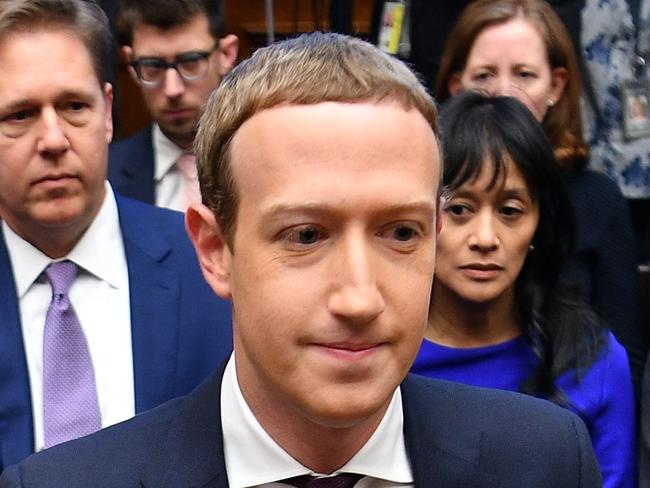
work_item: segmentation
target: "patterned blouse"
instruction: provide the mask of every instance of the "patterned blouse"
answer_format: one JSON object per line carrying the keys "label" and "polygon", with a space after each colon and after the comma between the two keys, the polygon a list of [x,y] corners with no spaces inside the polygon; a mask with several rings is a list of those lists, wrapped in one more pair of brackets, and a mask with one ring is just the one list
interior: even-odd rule
{"label": "patterned blouse", "polygon": [[[622,81],[633,79],[632,63],[635,58],[636,35],[630,6],[626,0],[586,0],[582,12],[581,44],[590,79],[584,81],[591,84],[603,120],[597,120],[591,101],[585,90],[584,114],[585,118],[585,135],[591,147],[590,163],[593,168],[605,172],[617,182],[624,195],[629,198],[650,198],[650,137],[628,141],[623,138],[622,106],[619,86]],[[644,39],[650,36],[650,0],[641,0],[640,19],[640,38]],[[642,77],[648,79],[649,70]]]}

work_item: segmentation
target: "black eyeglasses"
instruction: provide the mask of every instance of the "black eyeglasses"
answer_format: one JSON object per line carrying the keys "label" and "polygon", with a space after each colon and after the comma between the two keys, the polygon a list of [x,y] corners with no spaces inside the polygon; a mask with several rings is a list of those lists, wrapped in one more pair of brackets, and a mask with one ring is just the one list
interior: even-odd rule
{"label": "black eyeglasses", "polygon": [[204,76],[207,72],[209,64],[208,58],[219,46],[215,46],[211,51],[193,51],[179,54],[175,57],[173,62],[167,62],[164,58],[150,57],[145,57],[134,60],[131,64],[135,71],[138,79],[141,84],[148,87],[154,87],[159,85],[163,80],[168,69],[174,68],[185,81],[194,81]]}

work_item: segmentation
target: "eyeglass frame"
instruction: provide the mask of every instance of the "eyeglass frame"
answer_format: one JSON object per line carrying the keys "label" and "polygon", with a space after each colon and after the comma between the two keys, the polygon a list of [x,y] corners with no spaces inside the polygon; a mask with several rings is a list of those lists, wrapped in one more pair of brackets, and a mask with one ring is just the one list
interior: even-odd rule
{"label": "eyeglass frame", "polygon": [[[192,55],[198,55],[201,61],[207,61],[209,64],[209,58],[215,51],[219,49],[219,44],[216,44],[210,51],[188,51],[175,55],[174,60],[170,62],[163,58],[157,57],[144,57],[132,60],[129,64],[134,70],[139,83],[143,86],[149,88],[154,88],[160,86],[164,79],[168,70],[172,67],[184,81],[189,82],[195,81],[203,77],[206,73],[201,74],[189,77],[183,74],[178,65],[185,61],[181,58]],[[142,77],[141,68],[143,61],[152,61],[159,62],[162,68],[161,75],[156,81],[150,81],[146,80]]]}

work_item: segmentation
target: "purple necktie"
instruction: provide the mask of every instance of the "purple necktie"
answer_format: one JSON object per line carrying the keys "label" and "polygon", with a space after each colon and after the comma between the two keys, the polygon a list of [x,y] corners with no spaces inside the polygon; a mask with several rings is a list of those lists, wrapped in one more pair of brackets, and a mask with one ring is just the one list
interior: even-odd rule
{"label": "purple necktie", "polygon": [[101,428],[101,418],[99,410],[93,367],[86,339],[76,314],[68,297],[68,292],[77,274],[77,266],[69,260],[50,264],[45,272],[52,286],[52,300],[47,312],[44,332],[43,355],[43,401],[45,448],[95,432]]}
{"label": "purple necktie", "polygon": [[364,475],[344,473],[332,477],[324,478],[316,478],[310,475],[304,475],[283,480],[280,482],[299,488],[352,488]]}

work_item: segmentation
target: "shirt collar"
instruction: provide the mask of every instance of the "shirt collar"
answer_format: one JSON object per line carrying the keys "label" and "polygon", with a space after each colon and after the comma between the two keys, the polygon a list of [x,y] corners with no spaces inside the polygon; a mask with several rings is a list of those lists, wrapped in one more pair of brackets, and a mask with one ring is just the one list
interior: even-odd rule
{"label": "shirt collar", "polygon": [[153,146],[155,157],[155,164],[154,177],[157,182],[161,181],[166,174],[173,168],[177,160],[184,151],[167,137],[163,133],[158,124],[154,124],[153,129]]}
{"label": "shirt collar", "polygon": [[[255,486],[305,474],[318,475],[299,463],[281,448],[266,432],[259,423],[246,403],[238,386],[233,353],[226,367],[222,381],[221,400],[222,424],[224,440],[224,452],[230,488],[242,488]],[[403,417],[401,391],[397,388],[382,421],[371,437],[357,454],[337,472],[351,472],[398,483],[414,482],[405,447],[403,431]],[[224,422],[224,415],[228,415],[228,421]]]}
{"label": "shirt collar", "polygon": [[[93,221],[80,240],[67,256],[56,261],[67,259],[75,263],[86,271],[116,288],[128,287],[128,277],[120,262],[124,262],[124,252],[117,207],[114,195],[109,183],[105,182],[106,191],[105,196],[99,211]],[[18,297],[22,298],[44,270],[53,260],[31,244],[20,237],[3,221],[2,227],[8,251],[17,288]]]}

